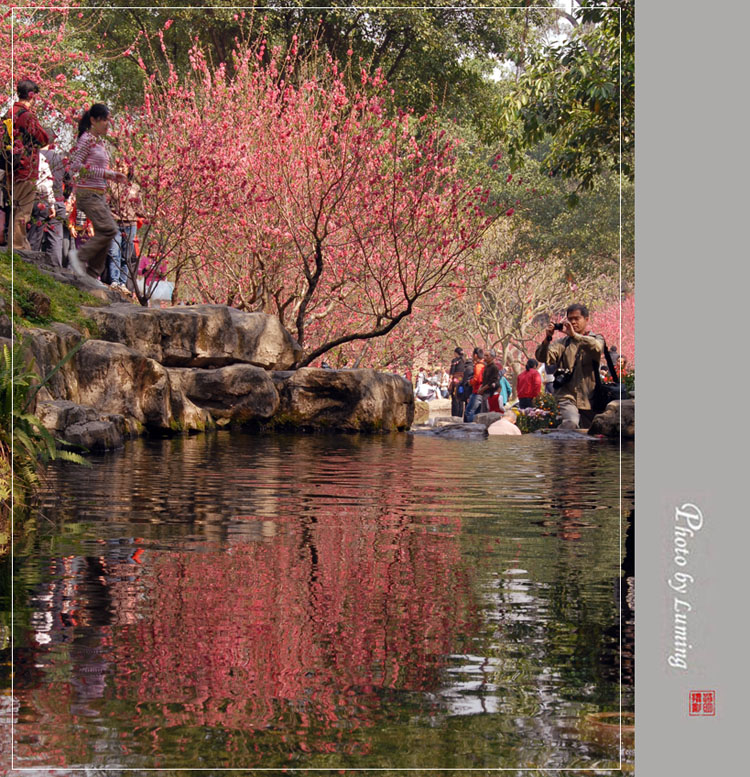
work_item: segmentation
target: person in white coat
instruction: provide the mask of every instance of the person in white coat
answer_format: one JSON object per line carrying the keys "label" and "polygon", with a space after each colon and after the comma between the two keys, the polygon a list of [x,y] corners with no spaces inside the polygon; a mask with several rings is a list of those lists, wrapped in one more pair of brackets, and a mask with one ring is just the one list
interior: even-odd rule
{"label": "person in white coat", "polygon": [[36,198],[31,218],[31,226],[28,233],[28,241],[33,251],[45,251],[56,267],[63,267],[63,223],[66,217],[65,201],[63,191],[63,180],[65,169],[62,155],[51,142],[48,147],[41,149],[39,155],[39,173],[37,181]]}

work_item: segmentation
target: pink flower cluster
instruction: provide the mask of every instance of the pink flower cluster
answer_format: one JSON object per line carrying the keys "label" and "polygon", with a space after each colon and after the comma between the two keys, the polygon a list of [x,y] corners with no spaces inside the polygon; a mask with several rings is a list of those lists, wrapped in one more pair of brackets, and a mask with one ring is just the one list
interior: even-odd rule
{"label": "pink flower cluster", "polygon": [[491,221],[481,205],[486,192],[461,180],[457,170],[456,143],[434,124],[434,117],[391,108],[383,73],[362,71],[356,91],[348,71],[328,58],[302,59],[299,55],[272,50],[268,64],[255,49],[238,46],[234,53],[235,71],[230,77],[223,66],[212,67],[197,44],[190,53],[191,72],[180,78],[172,67],[166,84],[147,79],[143,111],[128,118],[120,132],[120,146],[135,165],[150,225],[145,248],[182,279],[186,297],[274,313],[295,334],[311,361],[330,348],[390,334],[398,325],[453,281]]}

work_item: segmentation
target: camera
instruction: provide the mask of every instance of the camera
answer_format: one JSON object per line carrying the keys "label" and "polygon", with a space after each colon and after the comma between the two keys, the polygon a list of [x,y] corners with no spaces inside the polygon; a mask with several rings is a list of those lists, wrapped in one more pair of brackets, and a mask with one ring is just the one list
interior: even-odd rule
{"label": "camera", "polygon": [[554,327],[554,331],[558,331],[562,332],[563,330],[563,324],[561,323],[556,323],[552,326]]}
{"label": "camera", "polygon": [[559,368],[555,370],[554,377],[553,388],[558,389],[566,385],[571,379],[573,374],[571,370],[563,368]]}

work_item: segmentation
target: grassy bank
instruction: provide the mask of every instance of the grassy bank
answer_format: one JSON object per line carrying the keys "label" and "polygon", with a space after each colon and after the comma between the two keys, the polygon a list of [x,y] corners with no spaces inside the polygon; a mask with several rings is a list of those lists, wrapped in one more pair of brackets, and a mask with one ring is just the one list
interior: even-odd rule
{"label": "grassy bank", "polygon": [[[0,559],[9,551],[11,503],[14,509],[17,527],[24,524],[28,516],[28,508],[44,461],[63,455],[56,451],[53,439],[27,410],[26,401],[29,391],[41,378],[27,371],[22,351],[16,353],[15,364],[11,366],[9,351],[0,354]],[[15,254],[12,264],[10,252],[0,252],[0,294],[3,313],[12,319],[15,333],[22,342],[22,330],[29,327],[46,328],[57,322],[71,325],[87,337],[96,336],[97,324],[81,312],[81,305],[98,306],[106,303],[88,293],[56,280],[31,263]],[[11,445],[14,449],[15,489],[11,494]]]}
{"label": "grassy bank", "polygon": [[[81,313],[80,305],[99,306],[107,303],[68,284],[59,282],[16,254],[12,266],[10,252],[0,252],[0,295],[4,300],[5,311],[9,316],[12,302],[14,324],[18,327],[39,327],[46,328],[58,321],[72,326],[87,335],[94,335],[97,327],[94,321]],[[49,299],[49,312],[41,312],[39,302],[40,293]]]}

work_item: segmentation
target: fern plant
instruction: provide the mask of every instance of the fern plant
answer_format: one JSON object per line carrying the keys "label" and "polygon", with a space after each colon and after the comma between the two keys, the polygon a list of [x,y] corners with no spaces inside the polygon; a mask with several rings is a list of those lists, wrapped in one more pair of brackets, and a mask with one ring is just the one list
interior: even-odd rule
{"label": "fern plant", "polygon": [[5,344],[0,353],[0,517],[2,521],[0,536],[8,522],[11,502],[14,509],[24,511],[28,506],[31,498],[40,485],[44,464],[55,458],[88,465],[87,461],[79,454],[58,448],[58,441],[43,425],[39,418],[31,412],[37,393],[73,356],[84,343],[82,339],[53,369],[41,382],[32,368],[30,360],[21,344],[15,343],[12,350]]}

